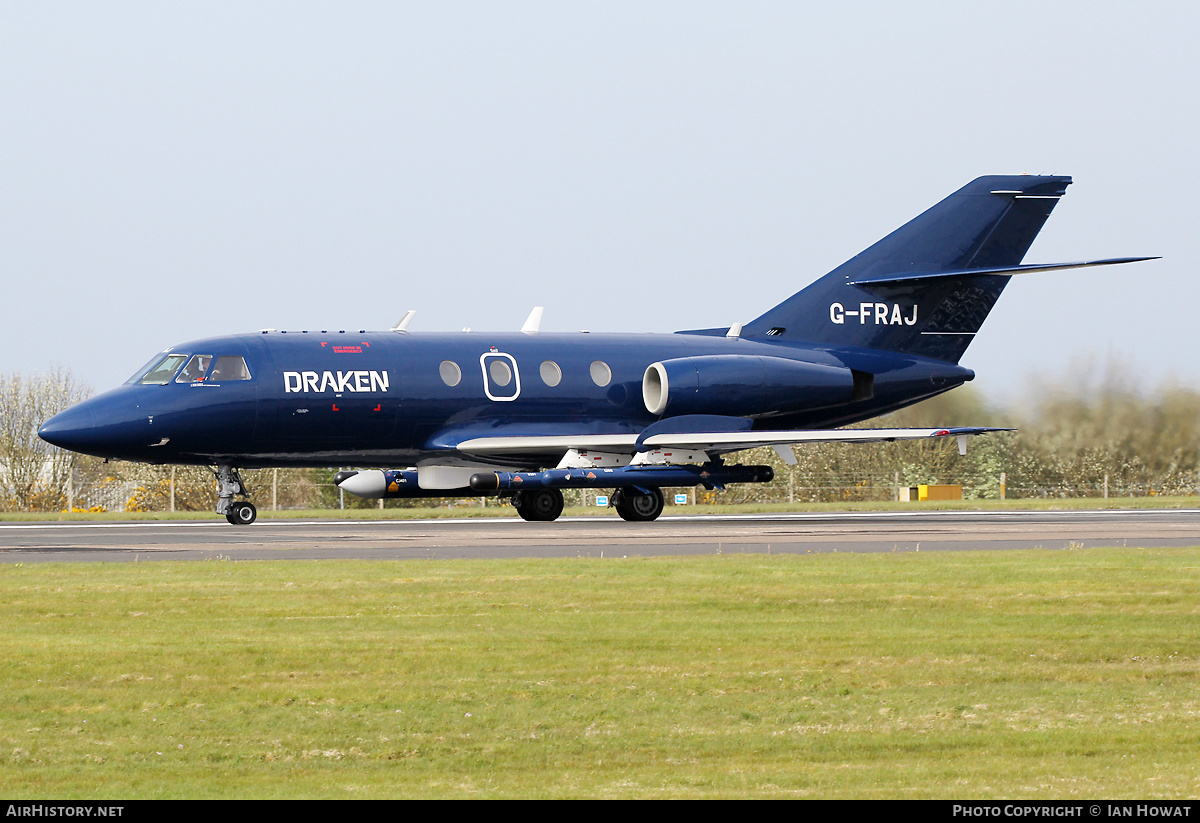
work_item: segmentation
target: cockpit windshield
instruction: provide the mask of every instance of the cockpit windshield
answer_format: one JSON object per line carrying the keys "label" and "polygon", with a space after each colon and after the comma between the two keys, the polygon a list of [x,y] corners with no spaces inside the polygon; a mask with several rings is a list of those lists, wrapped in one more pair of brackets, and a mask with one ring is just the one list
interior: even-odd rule
{"label": "cockpit windshield", "polygon": [[[251,380],[252,376],[244,358],[238,355],[184,354],[158,354],[126,383],[132,384],[165,385],[175,378],[174,382],[183,384],[210,383]],[[186,360],[186,365],[180,369]]]}
{"label": "cockpit windshield", "polygon": [[175,382],[180,383],[190,383],[203,381],[210,365],[212,361],[212,355],[206,355],[198,354],[192,356],[184,368],[180,373]]}
{"label": "cockpit windshield", "polygon": [[160,362],[164,356],[164,353],[159,353],[149,360],[126,381],[126,384],[134,384],[139,382],[141,378],[147,374],[152,367]]}
{"label": "cockpit windshield", "polygon": [[137,382],[143,384],[165,384],[169,382],[181,365],[187,358],[187,354],[169,354],[146,372]]}

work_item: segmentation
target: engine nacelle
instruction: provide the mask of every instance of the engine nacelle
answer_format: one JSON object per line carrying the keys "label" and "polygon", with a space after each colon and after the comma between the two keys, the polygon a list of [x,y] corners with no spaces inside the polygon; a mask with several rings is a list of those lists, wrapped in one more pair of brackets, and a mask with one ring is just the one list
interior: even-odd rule
{"label": "engine nacelle", "polygon": [[797,361],[779,357],[746,355],[708,355],[655,362],[647,368],[643,380],[643,398],[647,410],[655,415],[710,414],[746,417],[845,404],[862,397],[862,375],[857,376],[847,367]]}

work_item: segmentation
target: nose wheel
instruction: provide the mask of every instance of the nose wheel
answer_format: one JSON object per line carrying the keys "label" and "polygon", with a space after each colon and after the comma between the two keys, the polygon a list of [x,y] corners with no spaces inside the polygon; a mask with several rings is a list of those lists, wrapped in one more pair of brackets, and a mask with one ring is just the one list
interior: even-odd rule
{"label": "nose wheel", "polygon": [[256,508],[253,504],[247,501],[240,501],[231,504],[230,508],[226,513],[226,518],[228,522],[234,525],[251,525],[256,519],[257,513]]}
{"label": "nose wheel", "polygon": [[233,501],[234,496],[248,496],[248,492],[237,470],[229,466],[218,466],[214,471],[218,488],[218,498],[217,513],[225,516],[229,523],[236,525],[248,525],[254,522],[257,516],[256,507],[247,500]]}

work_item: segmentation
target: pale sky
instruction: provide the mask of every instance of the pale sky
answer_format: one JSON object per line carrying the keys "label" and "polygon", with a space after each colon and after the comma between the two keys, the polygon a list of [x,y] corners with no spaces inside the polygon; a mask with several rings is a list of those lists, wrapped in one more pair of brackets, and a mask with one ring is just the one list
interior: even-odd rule
{"label": "pale sky", "polygon": [[1120,360],[1152,389],[1170,378],[1200,387],[1197,198],[1200,181],[1196,5],[1092,2],[720,3],[0,2],[0,260],[4,285],[0,372],[37,372],[61,364],[100,391],[120,383],[156,351],[190,339],[259,329],[386,328],[414,308],[413,331],[518,329],[533,305],[545,306],[544,331],[663,331],[747,322],[977,176],[1020,172],[1070,174],[1076,181],[1045,226],[1026,263],[1161,254],[1160,262],[1016,277],[963,360],[986,395],[1004,401],[1026,390],[1031,375],[1061,375],[1087,357]]}

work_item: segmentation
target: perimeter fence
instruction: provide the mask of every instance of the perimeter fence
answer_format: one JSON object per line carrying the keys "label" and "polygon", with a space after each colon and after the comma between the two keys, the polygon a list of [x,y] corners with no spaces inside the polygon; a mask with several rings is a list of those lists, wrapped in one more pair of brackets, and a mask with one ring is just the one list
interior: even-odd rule
{"label": "perimeter fence", "polygon": [[[688,503],[796,503],[882,502],[900,500],[902,490],[922,485],[959,485],[964,499],[994,500],[1005,499],[1129,498],[1200,495],[1200,393],[1180,389],[1149,402],[1107,390],[1089,401],[1057,406],[1047,400],[1038,411],[1038,422],[1021,431],[995,433],[970,439],[966,455],[960,455],[955,437],[933,437],[901,442],[862,444],[831,443],[780,450],[761,448],[724,456],[726,462],[770,466],[776,475],[771,483],[735,485],[726,490],[667,489],[667,503],[673,505],[678,494]],[[18,472],[19,461],[0,452],[0,509],[26,511],[101,510],[112,511],[212,511],[217,503],[214,476],[210,469],[129,464],[54,453]],[[469,506],[495,506],[495,499],[472,497],[458,499],[364,500],[342,492],[332,483],[337,468],[241,471],[252,501],[260,510]],[[987,409],[970,407],[972,394],[957,401],[947,395],[895,414],[873,425],[928,426],[931,419],[1007,423],[1007,419],[990,419]],[[609,490],[567,491],[567,505],[595,505]]]}
{"label": "perimeter fence", "polygon": [[[138,479],[76,477],[69,488],[45,494],[33,501],[41,511],[214,511],[218,499],[212,472],[201,468],[146,467]],[[742,484],[722,491],[688,487],[664,489],[667,505],[887,502],[901,500],[903,491],[931,480],[914,481],[897,471],[873,476],[816,478],[779,467],[774,481],[766,484]],[[342,492],[332,481],[329,470],[274,470],[242,471],[252,501],[261,511],[280,510],[397,508],[487,508],[504,504],[494,497],[398,499],[364,499]],[[1107,498],[1129,498],[1196,495],[1200,479],[1195,472],[1190,478],[1182,475],[1157,482],[1119,482],[1114,479],[1073,483],[1013,483],[1002,472],[982,485],[977,474],[946,474],[935,479],[938,485],[960,485],[965,500]],[[604,506],[612,490],[600,489],[565,490],[567,506]]]}

